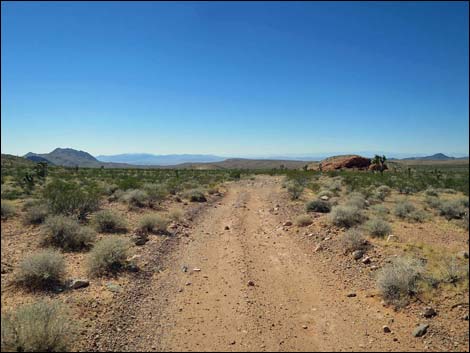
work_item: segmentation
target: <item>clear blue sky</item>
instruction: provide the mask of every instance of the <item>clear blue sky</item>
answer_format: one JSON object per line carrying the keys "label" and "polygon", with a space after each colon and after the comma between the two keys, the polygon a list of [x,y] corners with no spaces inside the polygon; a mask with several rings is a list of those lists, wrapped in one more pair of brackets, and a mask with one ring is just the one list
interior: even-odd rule
{"label": "clear blue sky", "polygon": [[209,153],[223,155],[315,154],[342,151],[387,151],[401,153],[468,153],[469,77],[469,8],[466,2],[395,3],[241,2],[153,3],[149,2],[57,3],[2,2],[1,9],[1,143],[2,153],[48,152],[58,146],[85,150],[95,155],[131,152],[168,153]]}

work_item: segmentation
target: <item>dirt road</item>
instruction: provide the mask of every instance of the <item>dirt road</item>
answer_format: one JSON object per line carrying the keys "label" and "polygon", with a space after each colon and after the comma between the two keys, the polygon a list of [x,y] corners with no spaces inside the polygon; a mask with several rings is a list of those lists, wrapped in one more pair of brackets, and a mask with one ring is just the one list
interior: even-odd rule
{"label": "dirt road", "polygon": [[[260,177],[255,179],[232,184],[225,196],[195,219],[195,225],[188,238],[182,238],[162,271],[155,275],[136,298],[129,317],[132,321],[125,331],[118,332],[106,348],[145,351],[280,351],[423,350],[422,342],[410,335],[413,323],[409,319],[382,307],[377,298],[347,297],[348,291],[336,274],[322,267],[313,251],[297,241],[294,232],[282,230],[282,223],[287,220],[275,209],[279,203],[280,209],[288,201],[278,178]],[[393,333],[383,333],[384,324],[392,327]]]}

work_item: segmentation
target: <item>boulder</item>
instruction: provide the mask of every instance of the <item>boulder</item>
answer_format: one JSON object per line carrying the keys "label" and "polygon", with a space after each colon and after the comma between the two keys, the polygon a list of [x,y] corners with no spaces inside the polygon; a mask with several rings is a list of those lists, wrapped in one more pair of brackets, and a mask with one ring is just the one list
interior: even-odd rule
{"label": "boulder", "polygon": [[421,337],[426,334],[427,330],[429,327],[429,325],[427,324],[422,324],[420,325],[414,329],[413,334],[414,337]]}
{"label": "boulder", "polygon": [[330,171],[344,169],[356,169],[367,170],[371,164],[370,159],[357,155],[348,155],[344,156],[339,156],[331,157],[326,159],[321,162],[321,171]]}

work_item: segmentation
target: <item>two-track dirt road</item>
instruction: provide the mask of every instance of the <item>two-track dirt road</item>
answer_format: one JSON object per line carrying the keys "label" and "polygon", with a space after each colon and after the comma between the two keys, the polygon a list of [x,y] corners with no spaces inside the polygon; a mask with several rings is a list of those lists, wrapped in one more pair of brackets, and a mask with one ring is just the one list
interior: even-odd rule
{"label": "two-track dirt road", "polygon": [[377,299],[372,303],[363,298],[348,298],[343,283],[335,283],[336,275],[317,265],[316,254],[299,243],[292,232],[283,232],[280,228],[285,220],[273,210],[280,202],[285,202],[286,192],[281,188],[279,179],[271,177],[258,177],[253,181],[243,181],[231,184],[225,197],[198,216],[189,238],[182,238],[168,260],[164,270],[155,275],[132,306],[132,322],[129,329],[117,333],[110,348],[143,351],[278,351],[399,350],[422,350],[422,344],[410,335],[410,321],[394,314],[393,334],[383,333],[383,325],[389,324],[389,318]]}

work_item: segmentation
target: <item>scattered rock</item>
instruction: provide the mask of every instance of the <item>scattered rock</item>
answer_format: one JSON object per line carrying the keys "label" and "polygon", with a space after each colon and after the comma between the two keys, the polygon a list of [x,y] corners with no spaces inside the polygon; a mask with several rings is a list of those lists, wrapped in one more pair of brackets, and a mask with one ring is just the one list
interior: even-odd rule
{"label": "scattered rock", "polygon": [[469,259],[469,253],[466,251],[462,251],[461,253],[461,257],[465,259]]}
{"label": "scattered rock", "polygon": [[126,270],[130,272],[139,272],[140,269],[138,265],[134,263],[130,263],[126,265]]}
{"label": "scattered rock", "polygon": [[307,329],[309,327],[307,325],[303,325],[302,327],[303,329]]}
{"label": "scattered rock", "polygon": [[285,226],[292,226],[293,223],[291,221],[287,221],[282,225]]}
{"label": "scattered rock", "polygon": [[255,286],[255,285],[254,281],[250,280],[251,281],[248,281],[247,285],[250,286]]}
{"label": "scattered rock", "polygon": [[427,330],[428,330],[429,326],[428,324],[422,324],[420,325],[414,329],[413,334],[414,337],[421,337],[426,334]]}
{"label": "scattered rock", "polygon": [[371,263],[371,261],[370,257],[366,256],[362,261],[363,264],[367,264],[366,265]]}
{"label": "scattered rock", "polygon": [[347,297],[352,298],[352,297],[356,297],[358,295],[355,293],[351,293],[347,294]]}
{"label": "scattered rock", "polygon": [[113,283],[107,283],[106,285],[107,289],[111,291],[111,292],[118,293],[122,292],[122,289],[120,285]]}
{"label": "scattered rock", "polygon": [[362,258],[364,254],[365,253],[361,250],[357,250],[353,252],[352,255],[354,259],[354,260],[358,260]]}
{"label": "scattered rock", "polygon": [[195,268],[194,267],[193,272],[199,272],[202,270],[199,268]]}
{"label": "scattered rock", "polygon": [[391,329],[386,325],[384,325],[383,328],[383,332],[386,333],[390,333],[391,331]]}
{"label": "scattered rock", "polygon": [[323,250],[323,246],[320,244],[315,248],[314,252],[318,252]]}
{"label": "scattered rock", "polygon": [[325,195],[320,197],[321,200],[328,201],[329,199],[329,197]]}
{"label": "scattered rock", "polygon": [[182,272],[186,273],[188,271],[188,267],[184,265],[181,267],[182,271]]}
{"label": "scattered rock", "polygon": [[423,312],[423,316],[426,318],[430,318],[436,316],[437,314],[435,310],[431,307],[426,307]]}
{"label": "scattered rock", "polygon": [[236,341],[234,340],[229,343],[231,345],[235,345],[236,343]]}
{"label": "scattered rock", "polygon": [[321,162],[323,172],[324,171],[329,171],[341,169],[345,168],[350,169],[350,168],[359,169],[367,169],[371,164],[370,159],[357,155],[348,155],[346,156],[337,156],[331,157],[326,159]]}
{"label": "scattered rock", "polygon": [[85,279],[74,279],[70,282],[69,287],[71,289],[77,289],[84,288],[89,286],[89,281]]}
{"label": "scattered rock", "polygon": [[394,235],[392,235],[392,234],[387,237],[387,242],[394,242],[398,241],[398,237]]}
{"label": "scattered rock", "polygon": [[229,226],[224,226],[226,227],[223,229],[228,230],[230,229]]}
{"label": "scattered rock", "polygon": [[468,321],[469,321],[469,314],[465,314],[467,315],[464,315],[463,320]]}

